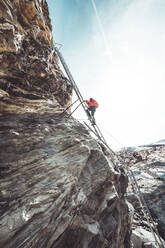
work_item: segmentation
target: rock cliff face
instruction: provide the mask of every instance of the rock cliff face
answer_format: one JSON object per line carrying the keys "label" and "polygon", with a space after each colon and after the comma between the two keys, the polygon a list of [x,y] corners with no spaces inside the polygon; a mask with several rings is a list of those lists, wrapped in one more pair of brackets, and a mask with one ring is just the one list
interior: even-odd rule
{"label": "rock cliff face", "polygon": [[0,3],[0,79],[0,89],[9,92],[10,98],[1,98],[0,111],[2,113],[24,113],[35,112],[44,113],[53,112],[54,108],[66,107],[71,102],[71,87],[59,69],[57,61],[57,57],[54,52],[51,29],[51,25],[48,13],[48,7],[46,1],[24,1],[15,1],[1,0]]}
{"label": "rock cliff face", "polygon": [[0,61],[1,65],[0,70],[0,168],[0,247],[7,248],[26,248],[31,247],[36,248],[40,247],[47,248],[104,248],[108,247],[117,248],[129,248],[130,235],[127,204],[124,197],[127,185],[127,178],[124,171],[116,169],[107,153],[91,136],[84,126],[72,118],[68,118],[68,113],[61,114],[71,102],[72,87],[59,69],[57,57],[54,52],[52,39],[51,28],[47,5],[44,0],[17,0],[13,1],[1,0],[0,5]]}

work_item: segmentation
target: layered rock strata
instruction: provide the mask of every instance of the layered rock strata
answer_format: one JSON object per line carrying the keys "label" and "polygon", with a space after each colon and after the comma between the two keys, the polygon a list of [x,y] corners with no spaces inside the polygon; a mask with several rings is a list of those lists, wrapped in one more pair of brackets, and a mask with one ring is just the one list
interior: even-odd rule
{"label": "layered rock strata", "polygon": [[15,1],[1,0],[0,3],[0,79],[0,89],[8,93],[10,97],[0,95],[0,113],[32,113],[37,112],[41,113],[50,112],[57,112],[58,109],[67,107],[71,101],[71,86],[60,70],[57,61],[57,57],[54,51],[51,28],[51,25],[48,12],[48,7],[46,2],[37,0],[30,1]]}
{"label": "layered rock strata", "polygon": [[[0,117],[1,132],[0,137],[5,137],[1,143],[0,155],[1,157],[1,174],[0,231],[0,247],[75,247],[113,247],[117,248],[122,247],[129,248],[128,210],[127,205],[123,197],[127,184],[127,179],[123,173],[114,170],[112,162],[105,156],[97,142],[91,137],[86,129],[79,123],[72,119],[67,119],[58,115],[13,115]],[[119,195],[116,194],[115,187]]]}
{"label": "layered rock strata", "polygon": [[68,118],[68,114],[64,111],[71,102],[72,87],[60,71],[52,40],[51,27],[47,5],[44,0],[17,0],[13,1],[1,0],[0,5],[0,16],[1,20],[0,31],[0,117],[0,239],[0,247],[7,248],[36,248],[40,247],[47,248],[82,248],[86,247],[93,248],[130,248],[130,234],[127,202],[124,197],[128,181],[124,171],[115,167],[110,156],[96,140],[92,138],[87,129],[81,124],[72,118]]}

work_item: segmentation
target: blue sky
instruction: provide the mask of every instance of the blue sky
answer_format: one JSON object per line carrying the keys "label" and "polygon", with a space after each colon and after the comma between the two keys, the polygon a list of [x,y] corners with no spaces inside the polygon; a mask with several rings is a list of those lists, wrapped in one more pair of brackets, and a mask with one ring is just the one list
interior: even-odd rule
{"label": "blue sky", "polygon": [[71,49],[74,47],[72,46],[77,44],[77,40],[81,39],[82,42],[88,39],[87,35],[89,36],[91,32],[92,27],[91,23],[92,15],[92,7],[90,3],[91,2],[86,1],[66,0],[50,0],[46,1],[48,2],[50,8],[50,12],[52,21],[54,33],[54,39],[58,42],[64,44],[64,49],[66,43],[69,49]]}
{"label": "blue sky", "polygon": [[[124,146],[139,145],[156,141],[165,138],[164,133],[165,121],[164,112],[165,72],[164,68],[165,60],[165,0],[93,0],[96,6],[98,15],[100,19],[98,20],[92,4],[92,0],[47,0],[53,27],[53,36],[55,42],[63,44],[61,51],[67,62],[73,76],[85,99],[91,97],[95,98],[100,104],[95,116],[98,124],[102,130],[109,144],[113,148],[124,145]],[[86,117],[81,109],[75,112],[75,117],[79,119],[85,119]]]}

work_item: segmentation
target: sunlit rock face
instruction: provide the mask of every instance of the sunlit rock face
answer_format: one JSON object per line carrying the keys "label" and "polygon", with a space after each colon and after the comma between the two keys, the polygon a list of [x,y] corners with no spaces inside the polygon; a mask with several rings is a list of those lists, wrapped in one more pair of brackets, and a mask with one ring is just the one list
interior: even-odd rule
{"label": "sunlit rock face", "polygon": [[53,49],[51,29],[47,6],[44,0],[25,1],[21,0],[13,1],[1,0],[0,5],[1,12],[0,53],[1,64],[0,71],[0,87],[1,91],[0,98],[0,156],[0,247],[7,248],[36,248],[40,247],[47,248],[110,248],[130,248],[130,234],[128,212],[128,207],[124,197],[128,182],[124,171],[115,167],[108,152],[90,135],[87,129],[73,118],[69,118],[67,113],[62,113],[71,101],[71,87],[59,69],[56,56]]}
{"label": "sunlit rock face", "polygon": [[0,3],[0,89],[8,92],[11,97],[0,97],[0,113],[12,113],[37,112],[41,113],[50,112],[56,112],[70,103],[71,99],[71,87],[60,70],[57,61],[57,57],[54,52],[51,28],[51,25],[48,13],[48,7],[46,1],[34,0],[19,0],[15,1],[1,0]]}

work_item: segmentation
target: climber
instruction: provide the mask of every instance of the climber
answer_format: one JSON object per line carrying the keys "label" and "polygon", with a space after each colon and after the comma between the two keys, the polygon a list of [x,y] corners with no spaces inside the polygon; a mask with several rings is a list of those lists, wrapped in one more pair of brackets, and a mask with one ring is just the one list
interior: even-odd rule
{"label": "climber", "polygon": [[[90,98],[88,102],[88,100],[84,100],[84,102],[86,102],[88,106],[88,108],[87,112],[88,116],[93,118],[94,120],[94,116],[97,106],[98,108],[98,103],[96,102],[97,101],[92,98]],[[95,125],[95,120],[94,123]]]}

